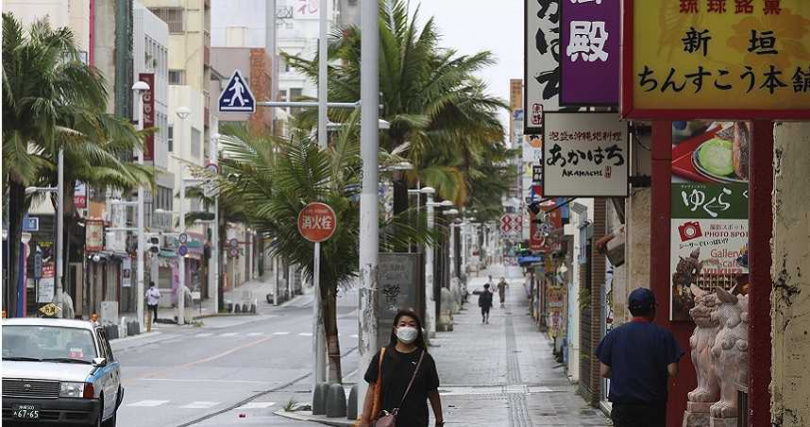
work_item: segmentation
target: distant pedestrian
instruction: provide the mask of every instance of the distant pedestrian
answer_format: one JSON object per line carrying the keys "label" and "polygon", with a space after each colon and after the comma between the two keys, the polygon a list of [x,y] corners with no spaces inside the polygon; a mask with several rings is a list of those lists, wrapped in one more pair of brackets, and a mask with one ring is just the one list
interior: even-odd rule
{"label": "distant pedestrian", "polygon": [[160,292],[153,281],[150,281],[150,286],[146,293],[148,309],[153,313],[154,317],[154,322],[158,321],[158,309],[159,303],[161,296]]}
{"label": "distant pedestrian", "polygon": [[490,290],[490,284],[488,283],[484,285],[484,291],[479,294],[478,304],[481,309],[482,317],[482,323],[489,324],[489,318],[490,310],[493,304],[493,294]]}
{"label": "distant pedestrian", "polygon": [[628,307],[633,317],[632,321],[613,330],[604,337],[597,350],[602,377],[611,378],[609,399],[612,403],[611,418],[615,427],[664,427],[666,423],[667,388],[668,376],[675,377],[678,373],[678,362],[684,353],[671,332],[652,323],[656,313],[656,304],[654,295],[649,289],[639,288],[630,293]]}
{"label": "distant pedestrian", "polygon": [[390,415],[394,414],[396,426],[403,427],[427,427],[429,420],[427,402],[430,402],[436,422],[435,426],[444,426],[439,390],[439,378],[434,360],[427,350],[422,331],[422,325],[417,314],[408,310],[402,310],[395,317],[389,344],[378,352],[373,358],[363,378],[370,384],[364,402],[363,411],[356,425],[360,427],[367,427],[390,420]]}
{"label": "distant pedestrian", "polygon": [[506,307],[505,306],[506,290],[509,286],[504,277],[501,277],[500,281],[497,286],[501,307],[502,308]]}

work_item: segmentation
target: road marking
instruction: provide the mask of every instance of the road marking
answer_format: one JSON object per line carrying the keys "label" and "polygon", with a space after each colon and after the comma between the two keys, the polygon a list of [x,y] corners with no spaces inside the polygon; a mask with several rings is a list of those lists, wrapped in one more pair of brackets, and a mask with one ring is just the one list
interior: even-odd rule
{"label": "road marking", "polygon": [[212,333],[201,333],[194,336],[198,337],[209,337],[213,335]]}
{"label": "road marking", "polygon": [[261,384],[266,385],[279,383],[276,381],[262,381],[240,380],[231,379],[225,380],[197,379],[181,379],[159,378],[141,378],[134,380],[147,381],[170,382],[209,383],[217,383],[232,384],[236,383],[249,384]]}
{"label": "road marking", "polygon": [[221,334],[220,337],[233,337],[239,335],[236,333],[223,333],[225,334]]}
{"label": "road marking", "polygon": [[252,337],[264,335],[263,334],[262,332],[252,332],[245,335]]}
{"label": "road marking", "polygon": [[299,333],[298,335],[304,337],[311,337],[312,335],[312,333],[304,332],[303,333]]}
{"label": "road marking", "polygon": [[169,402],[169,400],[145,400],[137,402],[130,404],[126,406],[133,407],[156,407],[165,404]]}
{"label": "road marking", "polygon": [[211,408],[219,404],[219,402],[197,401],[180,407],[180,408],[185,409],[206,409]]}
{"label": "road marking", "polygon": [[275,405],[275,402],[250,402],[238,408],[239,409],[265,409]]}
{"label": "road marking", "polygon": [[289,332],[274,332],[273,335],[281,336],[284,335],[288,335],[291,333]]}
{"label": "road marking", "polygon": [[191,362],[181,366],[182,368],[186,368],[197,365],[203,363],[210,362],[221,358],[241,350],[260,344],[267,341],[271,339],[271,337],[267,337],[262,339],[248,343],[242,345],[231,349],[222,353],[206,358]]}
{"label": "road marking", "polygon": [[352,337],[350,338],[354,338],[356,339],[360,337],[356,334],[354,334],[350,336]]}

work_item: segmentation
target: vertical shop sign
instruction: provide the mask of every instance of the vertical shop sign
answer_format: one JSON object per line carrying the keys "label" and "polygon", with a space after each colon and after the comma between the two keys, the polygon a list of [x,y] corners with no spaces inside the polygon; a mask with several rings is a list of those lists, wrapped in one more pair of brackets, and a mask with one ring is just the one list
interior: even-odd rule
{"label": "vertical shop sign", "polygon": [[[139,73],[139,80],[144,82],[149,85],[149,89],[143,93],[143,118],[144,122],[143,127],[145,129],[153,128],[155,119],[155,101],[154,97],[155,91],[155,81],[153,73]],[[144,161],[154,161],[154,134],[150,133],[145,137],[144,146]]]}
{"label": "vertical shop sign", "polygon": [[85,229],[86,235],[85,252],[97,252],[103,250],[104,246],[104,226],[103,221],[97,220],[87,220]]}
{"label": "vertical shop sign", "polygon": [[80,181],[76,181],[74,187],[74,194],[73,199],[76,209],[87,209],[87,185]]}
{"label": "vertical shop sign", "polygon": [[538,134],[542,132],[544,112],[555,111],[559,109],[560,74],[559,63],[554,50],[558,48],[559,36],[559,0],[525,0],[524,69],[524,80],[525,84],[524,97],[525,121],[525,134]]}
{"label": "vertical shop sign", "polygon": [[617,105],[619,101],[620,74],[621,14],[621,0],[602,0],[598,1],[580,0],[561,1],[560,50],[560,105]]}

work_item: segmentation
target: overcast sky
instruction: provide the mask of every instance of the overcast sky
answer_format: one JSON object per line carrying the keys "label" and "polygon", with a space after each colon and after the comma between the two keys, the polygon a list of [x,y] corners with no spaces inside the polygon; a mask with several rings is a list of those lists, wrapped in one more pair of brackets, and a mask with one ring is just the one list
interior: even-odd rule
{"label": "overcast sky", "polygon": [[[441,44],[444,47],[453,47],[463,54],[471,54],[481,50],[489,50],[496,56],[498,63],[482,72],[480,76],[488,83],[491,93],[508,102],[509,94],[509,79],[514,78],[523,78],[523,0],[425,0],[421,1],[420,16],[423,22],[430,16],[434,16],[438,27],[443,37]],[[508,126],[508,113],[504,112],[501,120]],[[415,10],[419,2],[415,0],[411,0],[411,9]]]}

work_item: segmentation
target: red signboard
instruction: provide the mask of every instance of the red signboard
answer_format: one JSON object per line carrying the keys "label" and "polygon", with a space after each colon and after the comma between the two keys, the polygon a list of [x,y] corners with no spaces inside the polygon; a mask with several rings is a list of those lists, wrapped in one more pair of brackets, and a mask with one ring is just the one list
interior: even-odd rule
{"label": "red signboard", "polygon": [[97,252],[104,249],[104,222],[100,220],[87,220],[85,227],[86,236],[85,249],[86,252]]}
{"label": "red signboard", "polygon": [[[155,81],[153,73],[139,73],[139,80],[149,85],[149,90],[145,91],[143,95],[143,128],[148,129],[154,127],[155,113],[155,101],[154,97],[155,89],[154,90]],[[144,145],[144,161],[154,161],[154,134],[150,134],[145,138]]]}
{"label": "red signboard", "polygon": [[543,233],[536,221],[536,216],[533,212],[529,212],[530,226],[530,237],[529,248],[531,251],[538,252],[543,250],[545,245],[545,238]]}
{"label": "red signboard", "polygon": [[298,222],[298,228],[301,235],[306,239],[312,242],[317,243],[327,240],[334,234],[337,225],[335,214],[331,207],[325,204],[317,202],[313,202],[304,207],[299,213]]}

